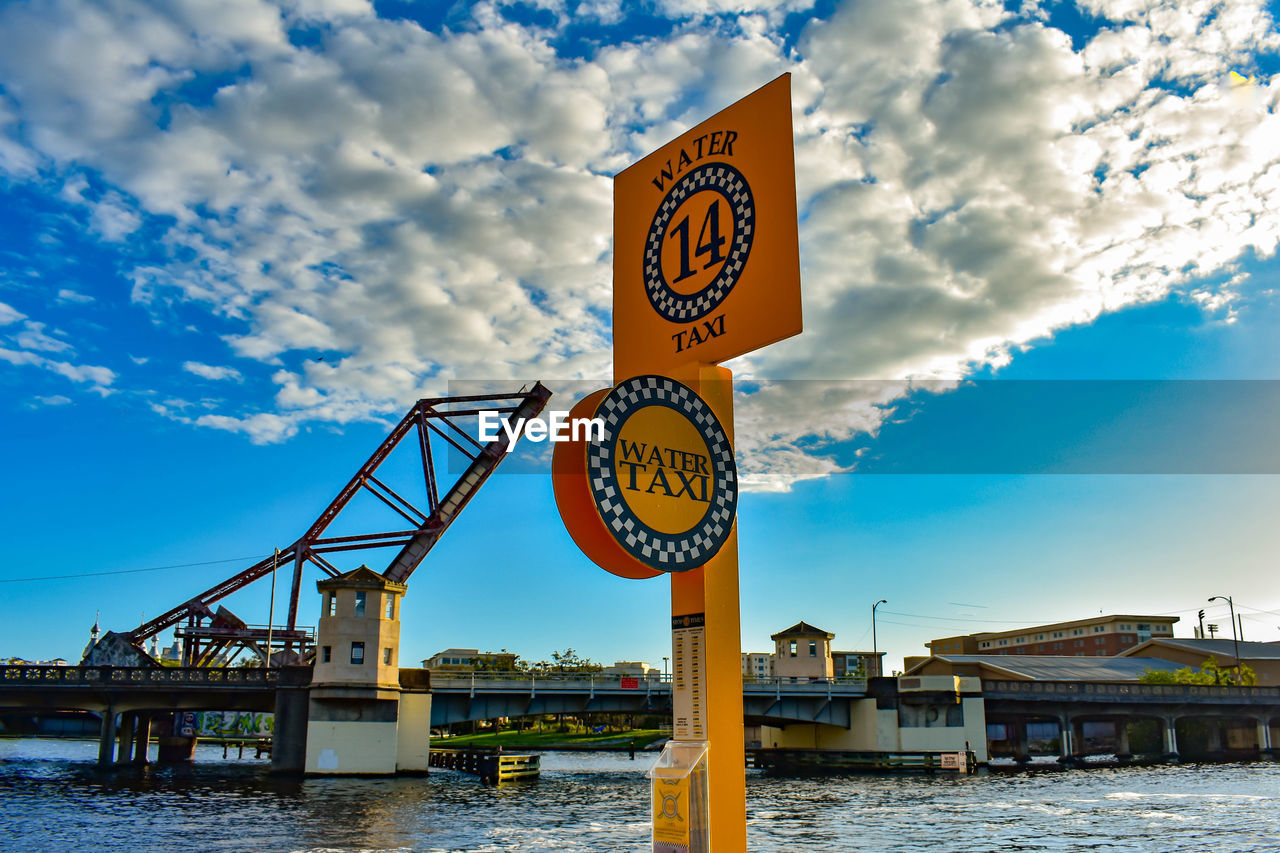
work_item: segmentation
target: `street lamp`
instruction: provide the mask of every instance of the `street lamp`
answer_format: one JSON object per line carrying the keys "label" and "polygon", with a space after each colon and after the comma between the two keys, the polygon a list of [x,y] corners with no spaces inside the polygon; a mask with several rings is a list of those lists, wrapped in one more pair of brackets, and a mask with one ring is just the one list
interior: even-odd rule
{"label": "street lamp", "polygon": [[878,650],[875,619],[876,615],[876,609],[880,603],[887,603],[887,600],[881,599],[873,605],[872,610],[873,651],[873,663],[876,676],[881,676],[880,660],[878,654]]}
{"label": "street lamp", "polygon": [[1214,596],[1207,599],[1211,603],[1216,600],[1227,600],[1229,607],[1232,627],[1234,652],[1236,663],[1237,685],[1241,683],[1240,666],[1240,662],[1236,621],[1234,610],[1233,601],[1230,596]]}
{"label": "street lamp", "polygon": [[664,667],[663,674],[665,680],[667,676],[668,664],[670,659],[668,656],[664,656],[663,659],[664,663]]}

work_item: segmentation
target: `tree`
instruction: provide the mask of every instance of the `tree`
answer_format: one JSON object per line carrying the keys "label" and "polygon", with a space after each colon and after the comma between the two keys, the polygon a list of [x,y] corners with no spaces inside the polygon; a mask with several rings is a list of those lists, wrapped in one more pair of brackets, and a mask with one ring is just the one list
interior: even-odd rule
{"label": "tree", "polygon": [[1146,669],[1139,679],[1139,683],[1156,684],[1224,685],[1235,686],[1257,686],[1257,677],[1252,668],[1242,664],[1238,667],[1223,668],[1214,657],[1210,656],[1198,671],[1188,666],[1175,671]]}
{"label": "tree", "polygon": [[518,671],[519,667],[516,656],[503,648],[498,653],[488,650],[478,654],[474,666],[474,671],[481,672],[509,672]]}
{"label": "tree", "polygon": [[579,657],[575,650],[569,647],[563,651],[552,651],[553,664],[551,668],[555,671],[561,673],[588,673],[599,672],[604,668],[601,664],[594,662],[587,658]]}

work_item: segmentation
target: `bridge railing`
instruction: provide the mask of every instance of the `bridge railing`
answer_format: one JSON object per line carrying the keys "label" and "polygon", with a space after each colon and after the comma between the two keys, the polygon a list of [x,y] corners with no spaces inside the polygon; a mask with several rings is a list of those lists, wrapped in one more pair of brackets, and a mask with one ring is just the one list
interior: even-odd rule
{"label": "bridge railing", "polygon": [[0,665],[0,687],[31,686],[141,686],[145,685],[274,686],[279,682],[279,670],[256,668],[192,668],[164,667],[158,668],[94,666]]}
{"label": "bridge railing", "polygon": [[1150,702],[1217,702],[1249,704],[1274,704],[1280,701],[1280,687],[1250,687],[1206,685],[1125,683],[1077,682],[1071,681],[1023,681],[983,680],[983,693],[987,698],[1036,699],[1066,699],[1081,701],[1123,702],[1127,701]]}
{"label": "bridge railing", "polygon": [[[526,691],[541,689],[559,690],[669,692],[672,679],[671,675],[636,676],[596,673],[527,673],[482,671],[432,670],[430,675],[432,690],[478,690],[488,692],[513,690]],[[861,693],[866,691],[866,680],[848,677],[825,678],[745,677],[744,693],[812,693],[816,690],[843,693]]]}

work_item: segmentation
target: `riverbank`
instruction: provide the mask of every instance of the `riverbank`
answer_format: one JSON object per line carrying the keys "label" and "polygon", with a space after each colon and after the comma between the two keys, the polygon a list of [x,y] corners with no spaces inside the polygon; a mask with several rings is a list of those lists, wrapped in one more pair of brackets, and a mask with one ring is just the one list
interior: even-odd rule
{"label": "riverbank", "polygon": [[565,750],[608,751],[628,752],[660,747],[671,734],[655,728],[613,733],[579,733],[529,730],[474,734],[432,738],[432,746],[443,749],[466,748],[501,748],[505,751],[512,750],[543,750],[550,751]]}

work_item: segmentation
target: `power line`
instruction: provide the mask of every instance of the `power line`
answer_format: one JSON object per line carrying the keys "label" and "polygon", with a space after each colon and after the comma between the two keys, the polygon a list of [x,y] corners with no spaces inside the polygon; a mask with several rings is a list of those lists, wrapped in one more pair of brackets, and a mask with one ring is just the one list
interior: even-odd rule
{"label": "power line", "polygon": [[[950,617],[911,613],[899,611],[884,610],[880,613],[917,619],[968,624],[1015,625],[1027,628],[1038,627],[1048,624],[1085,621],[1078,618],[1067,620],[1058,619],[1052,620],[1042,620],[1024,619],[1012,620],[986,619],[971,617]],[[1196,608],[1185,608],[1177,610],[1145,614],[1147,616],[1169,616],[1194,613]],[[925,624],[916,624],[881,620],[887,624],[904,625],[912,627],[927,628],[932,626]]]}
{"label": "power line", "polygon": [[1280,611],[1264,609],[1245,604],[1237,603],[1236,605],[1237,609],[1244,608],[1273,616],[1280,616]]}
{"label": "power line", "polygon": [[922,614],[918,614],[887,610],[879,612],[901,616],[934,620],[973,623],[1023,624],[1027,620],[1000,620],[972,618],[933,616]]}
{"label": "power line", "polygon": [[132,569],[45,576],[38,576],[19,578],[0,578],[0,583],[11,583],[43,581],[140,573],[202,566],[250,560],[260,560],[270,555],[253,555],[249,556],[190,563]]}

